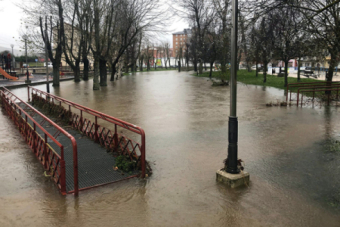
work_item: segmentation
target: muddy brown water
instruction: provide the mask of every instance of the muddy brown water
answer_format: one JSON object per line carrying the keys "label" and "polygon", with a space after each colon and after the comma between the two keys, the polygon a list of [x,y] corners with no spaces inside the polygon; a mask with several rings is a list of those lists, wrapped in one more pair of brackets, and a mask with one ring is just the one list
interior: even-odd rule
{"label": "muddy brown water", "polygon": [[[250,173],[251,181],[249,186],[232,190],[216,182],[215,171],[220,168],[227,154],[227,141],[229,106],[229,87],[212,87],[208,79],[194,77],[189,74],[172,71],[146,73],[126,76],[115,82],[111,82],[99,91],[92,91],[92,81],[75,84],[71,81],[61,83],[61,88],[51,89],[52,93],[140,126],[145,130],[147,158],[153,166],[154,174],[146,180],[133,179],[81,192],[77,199],[73,195],[61,196],[52,182],[43,175],[43,169],[34,156],[10,120],[0,110],[0,226],[323,226],[340,226],[340,152],[329,150],[330,141],[340,139],[340,109],[328,108],[266,107],[264,103],[284,99],[283,90],[238,84],[239,150],[239,157],[245,161],[246,169]],[[13,89],[13,93],[27,100],[27,88]],[[45,85],[35,86],[45,91]]]}

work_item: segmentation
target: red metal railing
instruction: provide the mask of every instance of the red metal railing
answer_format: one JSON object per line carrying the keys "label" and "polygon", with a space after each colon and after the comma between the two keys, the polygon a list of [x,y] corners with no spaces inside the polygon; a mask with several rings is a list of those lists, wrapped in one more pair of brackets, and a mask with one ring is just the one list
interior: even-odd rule
{"label": "red metal railing", "polygon": [[321,81],[323,82],[313,82],[295,83],[291,83],[287,85],[286,102],[288,102],[288,92],[289,94],[289,101],[292,101],[292,88],[300,87],[304,87],[315,88],[321,86],[327,86],[338,85],[340,84],[340,80],[338,83],[337,81],[333,82]]}
{"label": "red metal railing", "polygon": [[[105,114],[83,106],[67,100],[32,87],[28,86],[28,98],[30,101],[30,88],[32,97],[36,95],[46,100],[46,102],[50,102],[52,103],[59,102],[60,107],[63,104],[68,106],[68,111],[72,113],[71,120],[72,126],[86,135],[95,141],[108,149],[118,150],[119,148],[121,154],[129,155],[131,159],[134,158],[140,161],[141,165],[141,177],[144,178],[146,172],[145,149],[145,133],[143,129],[137,126]],[[130,139],[125,136],[118,133],[118,126],[136,134],[140,135],[140,139],[141,143],[137,143],[137,142]],[[101,126],[98,123],[99,118],[100,119],[110,123],[114,124],[114,134],[111,130]],[[83,113],[86,113],[94,117],[94,123],[88,119],[84,118]],[[71,107],[80,111],[80,114],[73,113],[71,110]],[[139,156],[136,151],[140,152]]]}
{"label": "red metal railing", "polygon": [[313,92],[312,103],[314,103],[315,95],[318,92],[323,92],[323,93],[327,91],[329,93],[325,94],[327,95],[327,105],[330,105],[331,97],[331,92],[335,92],[336,90],[336,95],[334,100],[338,101],[339,100],[339,96],[340,86],[336,87],[334,87],[320,88],[303,90],[299,91],[301,92],[301,99],[298,98],[297,102],[297,106],[299,106],[299,101],[300,103],[301,108],[303,104],[303,93],[309,92]]}
{"label": "red metal railing", "polygon": [[[25,138],[26,141],[29,145],[38,159],[44,166],[51,176],[64,196],[66,193],[66,175],[64,155],[64,146],[56,139],[61,133],[71,140],[73,150],[74,166],[74,192],[76,196],[79,190],[78,187],[78,174],[77,147],[76,140],[70,134],[34,108],[13,94],[8,89],[4,88],[4,91],[0,90],[2,104],[7,113],[17,126],[20,132]],[[46,122],[53,126],[58,132],[52,135],[44,129],[42,125]],[[48,138],[54,142],[60,148],[60,155],[49,145]],[[32,117],[35,115],[39,115],[43,120],[39,123]],[[37,127],[44,133],[44,139],[37,131]],[[17,101],[24,105],[24,108],[19,105]],[[28,119],[32,122],[33,126],[30,125]],[[31,115],[26,112],[30,111]]]}
{"label": "red metal railing", "polygon": [[[326,86],[314,86],[310,87],[308,86],[299,88],[297,91],[297,107],[299,104],[300,91],[302,95],[301,98],[302,100],[303,98],[303,92],[312,92],[313,94],[313,101],[315,97],[315,92],[326,91],[337,91],[337,98],[338,96],[338,89],[340,89],[340,84],[336,84],[338,85]],[[329,106],[329,103],[328,104]]]}

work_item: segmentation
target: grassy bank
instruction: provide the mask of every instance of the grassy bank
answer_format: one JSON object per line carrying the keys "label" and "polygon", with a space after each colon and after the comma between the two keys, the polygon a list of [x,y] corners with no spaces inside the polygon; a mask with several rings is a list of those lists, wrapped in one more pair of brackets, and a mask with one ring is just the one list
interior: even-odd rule
{"label": "grassy bank", "polygon": [[[272,87],[283,89],[285,89],[284,84],[284,77],[278,77],[275,75],[267,74],[267,80],[265,84],[263,81],[263,74],[258,73],[258,77],[256,77],[256,75],[255,71],[249,72],[246,70],[239,70],[237,73],[237,81],[241,82],[245,84],[258,85]],[[318,80],[307,78],[301,78],[300,82],[315,82]],[[298,83],[297,78],[289,77],[288,78],[288,83]],[[220,72],[213,72],[211,77],[219,79],[220,77]],[[204,72],[203,74],[199,74],[198,77],[209,77],[209,72]],[[197,76],[197,73],[192,75]]]}
{"label": "grassy bank", "polygon": [[[164,66],[164,68],[155,68],[157,69],[153,68],[149,68],[151,69],[148,71],[147,70],[145,66],[143,69],[143,71],[139,71],[139,67],[137,72],[142,72],[140,73],[147,72],[162,71],[165,71],[176,70],[178,69],[171,67],[173,68],[169,68],[168,66],[167,70]],[[123,75],[128,75],[132,72],[127,73],[124,72]]]}

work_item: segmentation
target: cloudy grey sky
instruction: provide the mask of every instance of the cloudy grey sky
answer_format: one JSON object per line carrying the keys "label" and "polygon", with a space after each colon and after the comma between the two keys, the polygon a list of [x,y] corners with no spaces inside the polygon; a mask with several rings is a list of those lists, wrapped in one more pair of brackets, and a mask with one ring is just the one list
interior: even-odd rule
{"label": "cloudy grey sky", "polygon": [[[19,36],[19,30],[23,31],[25,27],[23,21],[25,17],[22,10],[16,5],[29,0],[4,0],[0,2],[1,28],[0,37],[0,51],[6,50],[11,50],[11,44],[14,44],[14,50],[15,54],[19,55],[24,54],[24,51],[20,49],[25,45],[20,41]],[[188,27],[188,24],[183,20],[175,17],[171,19],[171,25],[167,29],[172,32],[182,31],[183,29]],[[166,39],[172,46],[172,37],[170,32],[168,35],[159,37],[159,39]]]}

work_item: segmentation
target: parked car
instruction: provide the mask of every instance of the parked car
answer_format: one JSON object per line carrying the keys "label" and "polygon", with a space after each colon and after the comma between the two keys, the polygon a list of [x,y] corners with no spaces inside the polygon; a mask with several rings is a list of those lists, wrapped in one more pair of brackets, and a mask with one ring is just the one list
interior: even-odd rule
{"label": "parked car", "polygon": [[[23,68],[26,68],[26,64],[23,64]],[[27,67],[29,68],[29,64]]]}
{"label": "parked car", "polygon": [[[48,67],[53,67],[53,66],[52,62],[48,62],[47,65],[48,63]],[[46,61],[44,64],[44,67],[46,67]]]}

